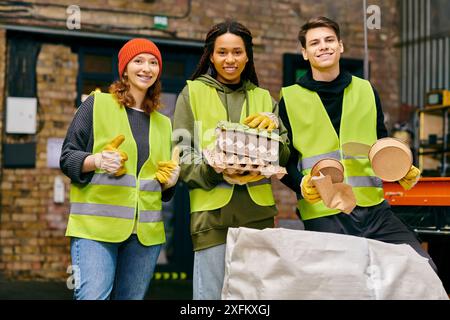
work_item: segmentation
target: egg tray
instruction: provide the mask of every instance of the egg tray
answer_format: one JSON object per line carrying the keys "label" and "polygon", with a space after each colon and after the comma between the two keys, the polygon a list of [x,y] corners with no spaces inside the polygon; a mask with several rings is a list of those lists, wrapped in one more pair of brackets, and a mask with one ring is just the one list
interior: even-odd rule
{"label": "egg tray", "polygon": [[206,161],[218,173],[225,172],[228,174],[249,174],[262,175],[268,178],[275,175],[280,180],[286,173],[286,169],[276,164],[279,157],[278,153],[280,138],[276,132],[251,128],[242,124],[225,121],[219,121],[215,131],[216,138],[213,150],[204,149],[203,154]]}
{"label": "egg tray", "polygon": [[259,159],[252,159],[248,157],[237,155],[232,155],[221,152],[219,153],[205,149],[203,152],[204,157],[207,163],[218,173],[226,172],[228,174],[249,174],[262,175],[268,178],[274,176],[278,179],[280,179],[287,173],[285,168],[280,166],[265,162]]}
{"label": "egg tray", "polygon": [[220,121],[217,126],[216,131],[216,143],[215,145],[217,153],[223,152],[229,154],[234,154],[262,160],[268,162],[276,162],[278,159],[278,153],[280,138],[278,134],[274,131],[270,132],[265,130],[254,129],[242,124],[224,121]]}

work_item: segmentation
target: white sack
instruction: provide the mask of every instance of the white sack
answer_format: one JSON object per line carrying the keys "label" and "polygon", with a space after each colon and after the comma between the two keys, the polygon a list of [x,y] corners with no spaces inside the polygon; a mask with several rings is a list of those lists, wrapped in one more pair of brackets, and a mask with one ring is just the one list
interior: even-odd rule
{"label": "white sack", "polygon": [[429,264],[427,260],[419,255],[407,244],[397,245],[359,237],[339,234],[284,229],[282,228],[259,230],[244,228],[229,228],[227,239],[224,286],[222,292],[222,299],[246,299],[250,300],[293,299],[440,299],[449,299],[441,281]]}

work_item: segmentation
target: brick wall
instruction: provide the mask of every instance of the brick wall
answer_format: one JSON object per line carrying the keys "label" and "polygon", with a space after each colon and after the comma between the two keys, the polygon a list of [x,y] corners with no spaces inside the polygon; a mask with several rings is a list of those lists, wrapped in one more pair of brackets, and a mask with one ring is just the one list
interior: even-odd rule
{"label": "brick wall", "polygon": [[[5,72],[6,50],[6,31],[0,27],[0,141],[2,141],[3,130],[4,104],[5,81]],[[0,156],[2,153],[2,144],[0,144]],[[0,180],[1,178],[1,170],[0,172]],[[1,238],[1,233],[0,236]]]}
{"label": "brick wall", "polygon": [[[5,73],[6,51],[6,31],[0,27],[0,141],[3,141],[3,132],[4,114],[5,116],[4,107],[5,80]],[[3,214],[3,210],[1,202],[0,204],[0,270],[4,270],[5,264],[2,258],[5,253],[11,252],[11,249],[4,249],[3,239],[11,235],[11,231],[4,229],[1,221]],[[0,202],[2,200],[4,188],[3,183],[3,172],[0,167]],[[2,165],[2,148],[3,146],[0,142],[0,166]]]}
{"label": "brick wall", "polygon": [[[71,53],[70,48],[59,45],[43,45],[38,57],[36,72],[39,107],[38,123],[41,129],[36,136],[37,145],[35,169],[3,169],[1,208],[0,243],[1,252],[0,263],[2,273],[8,277],[27,279],[60,279],[69,265],[69,255],[68,238],[64,237],[68,206],[53,203],[53,183],[56,176],[62,175],[59,169],[47,168],[47,139],[53,137],[64,137],[68,126],[73,117],[76,94],[76,77],[78,70],[77,56]],[[70,181],[64,177],[67,187]],[[66,187],[66,200],[69,192]]]}
{"label": "brick wall", "polygon": [[[314,0],[254,0],[250,1],[234,0],[222,1],[192,0],[189,16],[182,18],[188,8],[188,0],[157,0],[153,2],[118,0],[80,0],[76,2],[81,8],[81,31],[140,34],[154,37],[203,40],[211,25],[229,17],[234,18],[246,25],[253,32],[255,47],[255,63],[261,86],[270,90],[276,99],[282,84],[283,53],[297,53],[299,48],[296,39],[299,27],[310,17],[324,15],[337,20],[341,26],[345,50],[343,57],[363,59],[363,24],[362,1],[356,0],[339,1],[329,0],[320,1]],[[37,66],[39,103],[45,125],[37,137],[38,145],[36,170],[3,170],[1,185],[2,198],[0,236],[0,271],[12,278],[65,278],[68,264],[68,240],[63,236],[68,209],[67,198],[64,205],[53,205],[53,182],[56,175],[62,175],[57,169],[48,169],[46,165],[46,145],[48,137],[64,137],[74,111],[75,83],[77,68],[76,56],[66,47],[45,45],[42,49]],[[368,30],[371,67],[371,79],[380,94],[384,108],[392,124],[399,115],[399,49],[394,46],[399,37],[399,14],[396,1],[369,0],[368,5],[375,4],[381,7],[381,30]],[[35,6],[29,10],[42,17],[38,20],[20,18],[20,13],[11,13],[4,23],[52,27],[66,29],[66,7],[73,4],[72,0],[61,1],[49,0],[44,2],[57,4],[58,6],[41,6],[38,0],[34,0]],[[294,194],[280,183],[275,183],[274,188],[280,219],[295,218],[294,210],[296,201]],[[0,117],[4,116],[3,109],[5,50],[5,33],[0,31]],[[126,15],[125,11],[160,14],[169,16],[167,31],[150,30],[154,20],[151,16],[135,13]],[[102,7],[119,12],[99,11]],[[69,181],[65,178],[66,194],[69,188]]]}

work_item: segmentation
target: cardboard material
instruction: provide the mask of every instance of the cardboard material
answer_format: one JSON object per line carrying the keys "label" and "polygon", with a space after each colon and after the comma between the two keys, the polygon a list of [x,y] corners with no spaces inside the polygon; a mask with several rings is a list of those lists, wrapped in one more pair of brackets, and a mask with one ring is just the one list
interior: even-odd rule
{"label": "cardboard material", "polygon": [[222,299],[239,300],[299,300],[303,299],[320,300],[389,300],[401,299],[422,300],[449,299],[441,281],[426,259],[417,254],[408,244],[390,244],[366,238],[338,234],[277,228],[260,230],[244,228],[229,228],[226,246],[224,285],[222,291]]}
{"label": "cardboard material", "polygon": [[342,151],[345,156],[351,156],[356,157],[360,156],[364,157],[368,157],[369,151],[371,147],[370,145],[360,143],[356,142],[349,142],[342,145]]}
{"label": "cardboard material", "polygon": [[331,175],[324,176],[321,172],[320,176],[313,176],[311,179],[312,182],[317,189],[324,203],[328,208],[337,209],[347,214],[352,212],[356,205],[356,199],[352,190],[352,186],[344,183],[333,183]]}
{"label": "cardboard material", "polygon": [[352,190],[352,186],[345,183],[343,183],[344,179],[344,168],[340,161],[330,158],[326,158],[318,161],[311,169],[311,182],[317,189],[325,205],[329,208],[341,210],[343,212],[349,214],[353,210],[356,205],[356,199]]}
{"label": "cardboard material", "polygon": [[311,176],[319,176],[321,172],[324,176],[330,176],[333,183],[338,183],[344,181],[344,168],[340,161],[334,159],[328,158],[319,160],[312,168],[311,171]]}
{"label": "cardboard material", "polygon": [[277,133],[273,131],[261,130],[254,129],[242,124],[224,121],[220,121],[215,131],[216,137],[215,148],[212,150],[204,149],[203,154],[206,161],[218,173],[262,175],[268,178],[273,176],[280,180],[287,172],[285,168],[278,165],[278,151],[280,139]]}
{"label": "cardboard material", "polygon": [[406,175],[411,167],[413,158],[412,157],[412,153],[409,147],[400,140],[393,138],[384,138],[378,140],[370,149],[368,154],[373,170],[377,176],[386,181],[398,181]]}
{"label": "cardboard material", "polygon": [[356,142],[349,142],[342,145],[342,151],[344,155],[356,157],[368,157],[375,174],[384,181],[397,181],[404,177],[411,167],[413,158],[412,153],[408,145],[401,140],[388,137],[377,140],[372,146]]}

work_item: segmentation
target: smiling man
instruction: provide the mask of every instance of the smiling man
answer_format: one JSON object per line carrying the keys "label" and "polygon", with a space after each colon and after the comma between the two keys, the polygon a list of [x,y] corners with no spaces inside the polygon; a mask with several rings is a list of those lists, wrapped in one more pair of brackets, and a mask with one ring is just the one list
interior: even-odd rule
{"label": "smiling man", "polygon": [[[340,30],[337,23],[325,17],[318,17],[310,20],[301,27],[298,37],[302,47],[302,58],[309,61],[311,69],[292,86],[282,88],[279,109],[280,118],[288,131],[291,151],[287,167],[288,174],[281,181],[297,193],[298,200],[297,209],[306,229],[312,231],[330,232],[364,237],[395,244],[407,243],[422,256],[428,259],[431,266],[436,270],[434,263],[423,249],[413,233],[394,215],[389,205],[384,199],[382,181],[373,173],[368,157],[354,157],[344,154],[341,147],[345,142],[356,142],[371,145],[378,139],[388,136],[380,101],[377,93],[368,81],[358,78],[341,69],[339,64],[340,56],[344,51],[344,46],[340,36]],[[316,189],[311,182],[310,169],[317,161],[324,158],[335,158],[343,163],[345,175],[345,182],[351,186],[356,199],[357,207],[349,214],[326,207]],[[398,182],[406,189],[411,189],[420,177],[420,171],[413,165],[408,173]]]}

